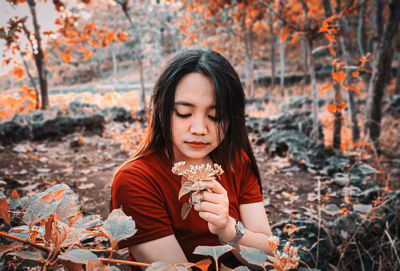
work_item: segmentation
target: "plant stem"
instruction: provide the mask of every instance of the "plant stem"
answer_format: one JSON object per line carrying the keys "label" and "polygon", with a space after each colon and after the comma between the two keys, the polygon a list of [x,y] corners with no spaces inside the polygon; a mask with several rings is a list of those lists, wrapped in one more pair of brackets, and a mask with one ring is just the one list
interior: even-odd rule
{"label": "plant stem", "polygon": [[100,258],[99,259],[100,261],[105,262],[120,263],[135,266],[141,266],[146,267],[150,266],[149,264],[145,263],[136,262],[132,261],[120,260],[116,259]]}
{"label": "plant stem", "polygon": [[11,235],[7,233],[3,232],[0,231],[0,236],[6,237],[23,243],[31,246],[43,251],[47,253],[51,252],[50,251],[49,249],[43,246],[36,244],[35,244],[31,242],[15,236]]}

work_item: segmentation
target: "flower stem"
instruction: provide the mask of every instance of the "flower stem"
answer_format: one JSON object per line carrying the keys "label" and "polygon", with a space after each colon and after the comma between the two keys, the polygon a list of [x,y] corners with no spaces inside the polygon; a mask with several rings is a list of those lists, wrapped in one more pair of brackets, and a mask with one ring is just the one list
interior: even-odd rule
{"label": "flower stem", "polygon": [[105,262],[120,263],[135,266],[141,266],[146,267],[150,266],[149,264],[145,263],[136,262],[132,261],[120,260],[116,259],[100,258],[99,259],[100,261]]}
{"label": "flower stem", "polygon": [[45,252],[49,253],[50,251],[49,249],[43,246],[36,244],[33,243],[24,239],[11,235],[7,233],[3,232],[0,231],[0,236],[6,237],[23,243],[29,245]]}

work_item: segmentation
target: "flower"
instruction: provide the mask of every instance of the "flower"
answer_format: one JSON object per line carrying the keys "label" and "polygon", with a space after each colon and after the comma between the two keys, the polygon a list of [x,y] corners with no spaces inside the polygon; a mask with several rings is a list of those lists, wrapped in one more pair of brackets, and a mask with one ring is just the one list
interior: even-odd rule
{"label": "flower", "polygon": [[186,161],[182,161],[174,164],[171,170],[175,175],[182,176],[182,185],[178,195],[178,199],[185,195],[190,193],[191,195],[189,203],[185,203],[182,209],[181,214],[182,219],[186,218],[193,205],[200,202],[199,198],[197,197],[200,192],[206,189],[209,185],[207,181],[212,181],[216,179],[216,177],[220,177],[224,172],[221,166],[215,163],[213,166],[211,164],[191,165],[185,169]]}

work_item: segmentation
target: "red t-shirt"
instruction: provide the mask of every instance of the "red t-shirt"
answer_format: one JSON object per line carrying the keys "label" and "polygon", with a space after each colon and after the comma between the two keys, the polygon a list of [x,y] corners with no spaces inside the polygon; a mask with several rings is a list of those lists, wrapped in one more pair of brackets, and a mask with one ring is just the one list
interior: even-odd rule
{"label": "red t-shirt", "polygon": [[[221,245],[217,236],[209,232],[207,222],[200,218],[197,211],[192,209],[186,219],[182,221],[181,214],[182,204],[188,200],[184,196],[179,202],[178,195],[181,186],[181,176],[174,175],[171,170],[172,164],[163,152],[150,151],[141,157],[124,165],[117,173],[113,181],[112,194],[113,209],[122,207],[126,215],[131,216],[136,224],[137,231],[135,235],[119,242],[119,248],[135,245],[174,234],[189,262],[197,262],[205,257],[192,253],[197,246],[201,245],[214,246]],[[224,168],[224,172],[221,176],[220,182],[228,194],[230,207],[229,212],[231,217],[239,219],[239,204],[261,202],[263,199],[257,179],[250,167],[250,160],[244,152],[244,162],[238,162],[234,173],[230,170]],[[232,266],[232,259],[228,260],[222,262],[228,266]],[[233,253],[230,257],[225,255],[224,258],[233,258]]]}

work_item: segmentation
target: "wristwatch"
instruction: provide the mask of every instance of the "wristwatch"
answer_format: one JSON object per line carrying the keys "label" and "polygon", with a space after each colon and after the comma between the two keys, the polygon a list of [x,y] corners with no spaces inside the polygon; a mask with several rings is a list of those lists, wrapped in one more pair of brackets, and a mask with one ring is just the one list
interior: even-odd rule
{"label": "wristwatch", "polygon": [[238,220],[234,218],[234,219],[236,223],[236,233],[232,240],[228,242],[224,242],[219,236],[219,240],[222,245],[227,245],[232,246],[232,247],[236,245],[241,238],[243,237],[245,230],[244,226],[241,221]]}

